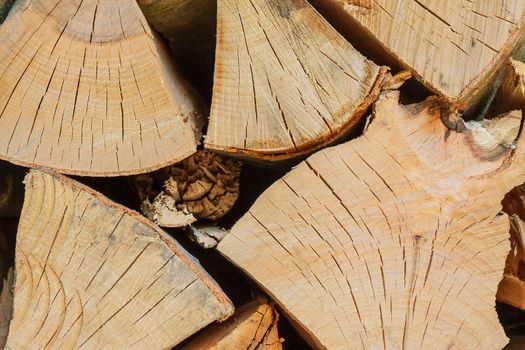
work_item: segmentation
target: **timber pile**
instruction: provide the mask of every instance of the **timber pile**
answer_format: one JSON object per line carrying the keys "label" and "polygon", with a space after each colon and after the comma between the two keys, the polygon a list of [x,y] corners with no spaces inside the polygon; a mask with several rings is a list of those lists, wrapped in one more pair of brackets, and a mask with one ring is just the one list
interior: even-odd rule
{"label": "timber pile", "polygon": [[503,349],[513,335],[515,347],[525,336],[507,321],[525,308],[525,2],[516,0],[432,1],[408,0],[0,0],[0,346],[9,349],[243,349],[260,350],[305,349]]}

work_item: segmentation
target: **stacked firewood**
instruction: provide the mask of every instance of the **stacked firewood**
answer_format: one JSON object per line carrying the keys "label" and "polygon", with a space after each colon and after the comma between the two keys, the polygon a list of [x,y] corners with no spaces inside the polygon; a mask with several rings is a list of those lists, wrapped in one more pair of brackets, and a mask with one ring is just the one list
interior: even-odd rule
{"label": "stacked firewood", "polygon": [[513,347],[524,336],[509,330],[504,311],[525,312],[525,4],[522,0],[217,0],[0,0],[0,346],[10,349],[170,349],[502,349],[510,342],[504,330],[515,336]]}

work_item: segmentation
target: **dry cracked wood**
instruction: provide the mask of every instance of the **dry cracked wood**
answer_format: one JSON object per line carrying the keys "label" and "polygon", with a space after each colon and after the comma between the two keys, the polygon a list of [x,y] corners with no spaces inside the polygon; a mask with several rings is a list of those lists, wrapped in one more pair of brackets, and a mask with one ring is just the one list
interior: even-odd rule
{"label": "dry cracked wood", "polygon": [[238,349],[255,350],[282,350],[281,340],[278,333],[277,324],[279,316],[273,305],[265,303],[261,300],[257,300],[240,307],[229,320],[221,324],[215,324],[194,339],[188,344],[183,346],[181,350],[234,350]]}
{"label": "dry cracked wood", "polygon": [[502,142],[490,133],[494,130],[508,130],[507,123],[517,135],[521,118],[518,112],[496,120],[486,128],[478,122],[463,123],[460,118],[444,118],[456,131],[448,129],[440,118],[447,117],[439,99],[432,97],[419,104],[403,106],[398,103],[398,93],[392,92],[381,97],[375,106],[372,120],[363,136],[344,144],[323,150],[310,157],[269,188],[217,246],[221,253],[245,271],[267,291],[306,338],[316,347],[332,349],[501,349],[507,340],[494,309],[496,292],[509,248],[508,234],[509,220],[501,211],[501,200],[508,191],[525,180],[525,134],[512,144]]}
{"label": "dry cracked wood", "polygon": [[504,64],[525,31],[525,2],[521,0],[456,0],[452,1],[440,0],[312,0],[328,16],[340,24],[351,38],[366,46],[368,52],[377,51],[376,55],[384,59],[389,55],[393,65],[401,65],[411,70],[414,75],[430,89],[443,96],[461,110],[466,110],[475,106],[490,90],[500,68]]}
{"label": "dry cracked wood", "polygon": [[211,322],[228,316],[234,311],[230,301],[199,265],[169,236],[138,214],[111,202],[99,194],[67,178],[38,171],[31,171],[26,179],[26,198],[19,227],[16,245],[16,276],[14,298],[14,311],[7,342],[7,349],[49,348],[56,349],[165,349],[173,346]]}
{"label": "dry cracked wood", "polygon": [[150,28],[135,0],[19,0],[0,29],[0,158],[16,163],[31,166],[37,165],[52,168],[64,173],[99,176],[137,173],[154,170],[183,159],[195,152],[200,136],[202,106],[199,100],[176,71],[164,46]]}
{"label": "dry cracked wood", "polygon": [[511,250],[507,258],[505,269],[504,277],[499,286],[497,296],[498,300],[518,308],[525,310],[525,185],[516,188],[505,198],[504,205],[505,212],[510,215],[511,221]]}
{"label": "dry cracked wood", "polygon": [[276,160],[289,158],[318,149],[348,132],[359,121],[360,117],[377,97],[383,78],[384,71],[366,59],[337,33],[313,8],[306,0],[218,0],[218,27],[214,87],[210,121],[205,146],[210,149],[258,159]]}

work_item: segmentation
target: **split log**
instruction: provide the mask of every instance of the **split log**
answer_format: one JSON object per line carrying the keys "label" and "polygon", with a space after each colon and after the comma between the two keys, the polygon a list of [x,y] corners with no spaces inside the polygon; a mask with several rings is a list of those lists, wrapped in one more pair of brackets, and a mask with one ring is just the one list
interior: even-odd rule
{"label": "split log", "polygon": [[10,326],[6,348],[14,349],[47,347],[61,349],[93,348],[160,349],[172,347],[213,321],[223,319],[233,312],[232,304],[215,283],[195,261],[171,238],[140,215],[112,202],[90,189],[64,177],[39,171],[31,171],[26,178],[26,196],[16,242],[16,274],[13,319]]}
{"label": "split log", "polygon": [[234,315],[227,321],[221,324],[215,324],[194,339],[187,345],[182,347],[181,350],[232,350],[236,349],[257,350],[282,350],[281,340],[278,333],[277,324],[279,316],[273,305],[265,303],[260,300],[256,300],[237,309]]}
{"label": "split log", "polygon": [[155,29],[167,38],[173,55],[178,64],[197,86],[203,88],[208,94],[212,87],[215,44],[216,22],[216,0],[137,0],[147,19]]}
{"label": "split log", "polygon": [[496,292],[509,249],[507,216],[501,212],[501,200],[508,191],[525,180],[525,134],[509,145],[492,135],[493,129],[507,129],[509,122],[517,135],[520,124],[519,112],[498,119],[486,127],[475,121],[464,123],[461,118],[448,117],[442,101],[432,97],[419,104],[403,106],[398,103],[398,92],[391,92],[381,97],[375,106],[371,122],[362,137],[341,145],[323,150],[310,157],[269,188],[218,245],[218,250],[257,281],[280,306],[291,321],[314,347],[333,349],[472,349],[500,349],[508,342],[494,309]]}
{"label": "split log", "polygon": [[200,137],[202,104],[175,69],[165,47],[150,28],[135,0],[76,0],[68,1],[46,0],[18,1],[0,28],[0,85],[0,157],[17,164],[52,168],[64,173],[96,176],[121,175],[151,171],[181,160],[195,152]]}
{"label": "split log", "polygon": [[511,250],[507,258],[503,280],[501,281],[498,289],[497,298],[500,301],[518,308],[525,310],[525,185],[516,188],[505,198],[504,205],[505,212],[509,214],[511,219]]}
{"label": "split log", "polygon": [[412,71],[413,75],[428,88],[446,99],[454,107],[468,114],[475,112],[479,103],[492,93],[492,89],[497,86],[498,73],[504,65],[521,39],[525,30],[525,2],[512,0],[491,0],[481,1],[459,0],[452,1],[394,0],[311,0],[328,18],[338,25],[348,38],[369,54],[379,58],[392,66],[401,66]]}
{"label": "split log", "polygon": [[357,124],[363,114],[378,95],[385,71],[366,59],[346,41],[320,16],[306,0],[259,1],[241,0],[219,0],[218,5],[218,26],[214,86],[210,120],[205,145],[209,149],[249,158],[271,160],[287,159],[319,149],[346,134]]}
{"label": "split log", "polygon": [[25,169],[20,167],[15,166],[5,162],[0,161],[0,218],[11,218],[18,217],[22,208],[24,193],[23,181],[25,174]]}
{"label": "split log", "polygon": [[[142,202],[142,210],[146,217],[162,227],[181,227],[189,225],[198,219],[204,219],[215,221],[221,218],[231,210],[239,195],[239,180],[242,163],[237,160],[226,158],[214,153],[206,151],[198,151],[197,153],[181,162],[162,169],[154,173],[139,175],[134,180],[134,186]],[[152,204],[148,198],[155,198]]]}

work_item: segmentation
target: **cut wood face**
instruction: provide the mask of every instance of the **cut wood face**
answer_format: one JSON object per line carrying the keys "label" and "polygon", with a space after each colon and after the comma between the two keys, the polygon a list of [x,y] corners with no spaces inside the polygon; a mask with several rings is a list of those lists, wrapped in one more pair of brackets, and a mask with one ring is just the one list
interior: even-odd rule
{"label": "cut wood face", "polygon": [[181,160],[194,152],[199,139],[201,105],[173,67],[166,50],[150,28],[134,0],[23,0],[18,3],[0,29],[0,158],[24,165],[50,167],[64,173],[99,176],[138,173],[153,170]]}
{"label": "cut wood face", "polygon": [[16,242],[16,274],[13,318],[9,330],[7,349],[47,348],[52,349],[163,349],[170,348],[209,323],[228,316],[234,311],[231,302],[204,271],[173,239],[139,215],[111,202],[93,191],[71,180],[39,171],[31,171],[26,179],[26,197]]}
{"label": "cut wood face", "polygon": [[399,63],[412,70],[416,77],[435,92],[443,95],[463,109],[470,106],[473,99],[489,86],[490,80],[509,56],[525,27],[525,2],[518,0],[457,0],[451,1],[435,0],[312,0],[317,4],[328,7],[329,15],[339,18],[347,27],[350,35],[371,45],[385,49],[392,54]]}
{"label": "cut wood face", "polygon": [[378,66],[367,60],[347,42],[304,0],[263,0],[259,1],[243,0],[218,0],[218,29],[214,87],[210,121],[206,143],[207,148],[255,158],[273,160],[289,158],[318,149],[349,131],[358,121],[360,117],[377,96],[382,80],[382,72]]}
{"label": "cut wood face", "polygon": [[[277,301],[290,319],[315,347],[331,349],[501,349],[507,341],[495,311],[495,295],[509,249],[507,216],[501,213],[501,200],[510,189],[525,180],[525,137],[510,145],[495,140],[491,130],[480,131],[481,125],[456,123],[457,133],[443,125],[440,101],[433,97],[420,104],[399,106],[397,93],[392,92],[380,98],[375,107],[372,121],[362,137],[341,145],[323,150],[312,156],[270,187],[218,245],[219,251],[251,276]],[[516,136],[521,121],[511,116],[496,121],[499,127],[507,123],[513,123]]]}

